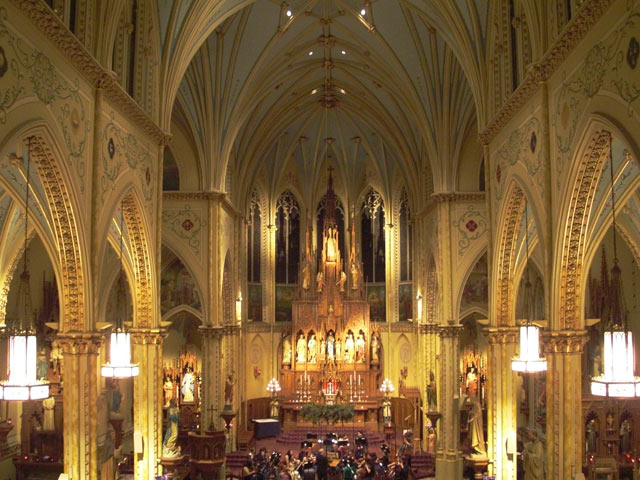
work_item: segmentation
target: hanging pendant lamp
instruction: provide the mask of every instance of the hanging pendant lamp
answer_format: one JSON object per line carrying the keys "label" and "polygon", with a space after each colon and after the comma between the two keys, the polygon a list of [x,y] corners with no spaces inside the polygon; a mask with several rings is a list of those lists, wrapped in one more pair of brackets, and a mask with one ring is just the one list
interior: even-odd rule
{"label": "hanging pendant lamp", "polygon": [[103,377],[120,378],[125,378],[134,377],[139,375],[139,365],[131,363],[131,347],[130,334],[124,330],[124,319],[127,313],[126,304],[126,289],[123,262],[123,223],[124,213],[121,211],[120,232],[120,255],[121,263],[118,281],[117,300],[117,316],[115,330],[111,333],[110,346],[110,361],[101,367],[101,374]]}
{"label": "hanging pendant lamp", "polygon": [[531,323],[533,315],[533,297],[532,286],[530,281],[528,265],[529,259],[528,216],[528,202],[525,208],[525,234],[526,254],[524,296],[526,319],[525,324],[520,327],[520,349],[519,356],[512,359],[512,370],[517,372],[528,373],[542,372],[547,370],[547,362],[545,358],[541,358],[539,354],[539,327]]}
{"label": "hanging pendant lamp", "polygon": [[27,176],[25,200],[25,216],[24,265],[18,288],[18,294],[17,317],[10,329],[9,344],[9,379],[0,383],[0,399],[12,401],[39,400],[49,398],[49,386],[48,382],[38,380],[36,375],[37,347],[36,331],[33,322],[33,312],[30,294],[30,275],[28,269],[28,221],[30,178],[30,158],[27,158]]}
{"label": "hanging pendant lamp", "polygon": [[629,397],[640,396],[640,377],[635,376],[634,369],[634,349],[632,332],[628,330],[627,319],[622,288],[621,271],[618,263],[616,234],[615,199],[612,156],[610,151],[609,161],[610,169],[614,262],[611,272],[611,276],[609,288],[607,311],[605,318],[605,328],[603,338],[604,369],[602,374],[591,379],[591,393],[596,396],[619,397]]}

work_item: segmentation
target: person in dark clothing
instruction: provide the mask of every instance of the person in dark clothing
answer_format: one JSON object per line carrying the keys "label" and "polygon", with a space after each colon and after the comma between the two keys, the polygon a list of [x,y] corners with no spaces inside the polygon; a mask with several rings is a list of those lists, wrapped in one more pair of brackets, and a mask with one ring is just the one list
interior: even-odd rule
{"label": "person in dark clothing", "polygon": [[327,480],[327,475],[329,462],[327,457],[324,449],[320,449],[316,457],[316,472],[318,480]]}

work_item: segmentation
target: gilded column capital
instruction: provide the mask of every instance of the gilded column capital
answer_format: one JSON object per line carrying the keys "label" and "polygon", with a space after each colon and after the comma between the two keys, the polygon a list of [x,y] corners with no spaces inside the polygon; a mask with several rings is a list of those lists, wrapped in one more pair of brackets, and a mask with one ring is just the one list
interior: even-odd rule
{"label": "gilded column capital", "polygon": [[542,335],[542,346],[545,354],[558,353],[582,353],[588,338],[586,330],[561,330],[559,331],[544,332]]}
{"label": "gilded column capital", "polygon": [[419,325],[419,332],[423,334],[437,334],[439,330],[440,325],[436,323],[428,322],[429,323],[424,323]]}
{"label": "gilded column capital", "polygon": [[132,343],[136,345],[161,345],[164,340],[168,334],[167,330],[163,328],[159,329],[133,328],[128,330],[131,335]]}
{"label": "gilded column capital", "polygon": [[454,325],[438,325],[437,331],[441,337],[446,338],[458,338],[463,329],[462,325],[456,324]]}
{"label": "gilded column capital", "polygon": [[84,332],[82,333],[72,333],[58,334],[55,340],[64,355],[97,355],[104,340],[104,336],[94,332]]}
{"label": "gilded column capital", "polygon": [[204,325],[197,328],[201,333],[203,337],[211,339],[221,339],[224,335],[224,327],[212,326],[208,326]]}
{"label": "gilded column capital", "polygon": [[483,333],[487,340],[489,344],[503,344],[518,343],[519,339],[519,327],[490,327],[483,330]]}

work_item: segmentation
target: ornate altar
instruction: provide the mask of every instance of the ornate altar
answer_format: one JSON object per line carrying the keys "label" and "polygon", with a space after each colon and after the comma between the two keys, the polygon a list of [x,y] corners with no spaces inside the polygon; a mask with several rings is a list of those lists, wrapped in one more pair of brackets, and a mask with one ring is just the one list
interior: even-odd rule
{"label": "ornate altar", "polygon": [[284,340],[280,373],[282,388],[284,420],[284,429],[290,428],[303,420],[297,416],[302,404],[310,402],[335,403],[351,403],[356,405],[356,422],[376,424],[379,395],[377,388],[380,374],[380,358],[381,342],[379,334],[371,328],[368,303],[364,298],[364,286],[361,263],[356,242],[355,231],[351,230],[349,261],[344,264],[339,247],[335,210],[336,200],[330,171],[326,198],[321,257],[314,271],[310,231],[306,233],[305,250],[295,298],[292,303],[292,330]]}

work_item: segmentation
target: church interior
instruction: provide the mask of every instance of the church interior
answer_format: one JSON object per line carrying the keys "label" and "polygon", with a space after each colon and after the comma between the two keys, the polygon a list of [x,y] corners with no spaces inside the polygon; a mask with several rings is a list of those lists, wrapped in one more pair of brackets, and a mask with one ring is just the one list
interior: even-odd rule
{"label": "church interior", "polygon": [[0,480],[231,479],[251,480],[456,479],[640,479],[640,215],[640,0],[0,0]]}

